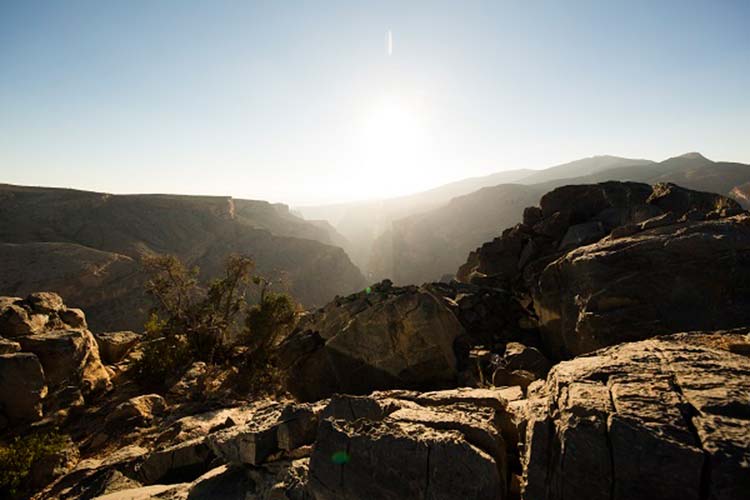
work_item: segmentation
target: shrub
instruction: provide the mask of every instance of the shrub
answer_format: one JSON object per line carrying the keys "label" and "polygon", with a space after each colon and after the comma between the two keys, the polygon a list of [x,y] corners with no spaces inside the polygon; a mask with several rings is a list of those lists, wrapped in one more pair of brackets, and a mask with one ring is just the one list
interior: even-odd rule
{"label": "shrub", "polygon": [[290,296],[285,293],[272,292],[268,290],[269,283],[256,277],[255,282],[261,286],[261,293],[259,302],[249,308],[246,318],[246,328],[244,338],[244,344],[248,346],[250,355],[260,357],[269,354],[280,339],[294,323],[296,318],[296,305]]}
{"label": "shrub", "polygon": [[30,473],[33,465],[39,460],[45,457],[56,454],[64,450],[67,445],[67,438],[53,430],[49,432],[41,432],[21,437],[16,437],[14,441],[6,446],[0,445],[0,489],[10,495],[15,496]]}
{"label": "shrub", "polygon": [[[296,305],[289,295],[270,291],[271,283],[262,277],[253,276],[254,262],[248,257],[233,255],[227,259],[222,277],[213,280],[208,286],[201,286],[197,280],[198,268],[188,269],[174,256],[160,256],[144,259],[144,265],[151,275],[145,286],[147,293],[153,297],[156,306],[145,326],[148,341],[143,344],[143,353],[136,365],[136,375],[141,383],[156,388],[165,385],[168,380],[180,375],[195,361],[203,361],[210,365],[222,363],[229,358],[230,348],[238,343],[247,346],[246,364],[251,365],[256,375],[260,369],[268,369],[272,359],[271,352],[280,337],[293,324],[296,317]],[[247,299],[251,285],[258,287],[260,300],[250,307]]]}

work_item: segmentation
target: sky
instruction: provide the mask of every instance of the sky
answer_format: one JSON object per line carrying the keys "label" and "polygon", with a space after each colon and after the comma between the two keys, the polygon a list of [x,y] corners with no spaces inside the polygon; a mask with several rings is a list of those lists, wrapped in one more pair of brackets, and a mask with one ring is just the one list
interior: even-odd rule
{"label": "sky", "polygon": [[0,0],[0,182],[75,188],[120,193],[150,192],[225,195],[305,205],[404,195],[460,179],[516,168],[541,168],[601,153],[658,160],[695,150],[714,160],[750,162],[750,1],[660,1],[353,1],[82,1]]}

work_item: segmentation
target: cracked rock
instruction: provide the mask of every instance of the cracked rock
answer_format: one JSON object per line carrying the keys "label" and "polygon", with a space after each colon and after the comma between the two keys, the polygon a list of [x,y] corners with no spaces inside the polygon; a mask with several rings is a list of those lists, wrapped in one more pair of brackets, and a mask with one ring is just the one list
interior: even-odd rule
{"label": "cracked rock", "polygon": [[615,346],[559,364],[551,372],[544,387],[527,407],[530,417],[525,438],[524,499],[614,499],[619,500],[653,498],[668,499],[742,499],[750,489],[750,370],[750,359],[676,335]]}
{"label": "cracked rock", "polygon": [[426,289],[414,287],[393,287],[387,280],[363,292],[338,299],[303,320],[300,326],[281,345],[280,360],[285,373],[284,383],[287,390],[301,401],[314,401],[328,397],[335,393],[366,394],[378,389],[409,388],[413,389],[443,387],[455,384],[457,373],[456,358],[453,347],[455,339],[464,334],[463,328],[455,316],[441,300]]}

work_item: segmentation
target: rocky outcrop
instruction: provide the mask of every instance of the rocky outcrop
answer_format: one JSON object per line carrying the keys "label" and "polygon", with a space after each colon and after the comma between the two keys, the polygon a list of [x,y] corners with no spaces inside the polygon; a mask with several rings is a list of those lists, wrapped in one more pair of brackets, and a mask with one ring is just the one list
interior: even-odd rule
{"label": "rocky outcrop", "polygon": [[104,362],[108,364],[115,364],[121,361],[129,351],[133,347],[139,343],[142,339],[142,335],[131,331],[120,331],[116,332],[107,332],[95,334],[95,338],[98,345],[101,357]]}
{"label": "rocky outcrop", "polygon": [[310,463],[309,489],[317,500],[371,498],[477,498],[498,499],[507,497],[507,470],[505,442],[497,422],[497,415],[503,412],[507,403],[497,390],[454,390],[429,393],[417,393],[406,391],[387,391],[364,397],[343,396],[333,399],[323,413]]}
{"label": "rocky outcrop", "polygon": [[[744,499],[750,488],[750,402],[746,388],[750,385],[750,359],[697,341],[689,333],[615,346],[556,365],[530,405],[534,408],[526,436],[524,487],[524,499],[634,499],[651,498],[674,499]],[[712,336],[716,345],[721,345],[721,333]]]}
{"label": "rocky outcrop", "polygon": [[507,342],[518,342],[535,343],[535,323],[529,320],[529,312],[513,293],[507,290],[457,282],[454,280],[447,283],[431,283],[424,286],[432,293],[441,297],[446,305],[455,315],[463,327],[470,345],[479,345],[502,352]]}
{"label": "rocky outcrop", "polygon": [[111,427],[122,426],[143,426],[150,425],[156,416],[163,414],[167,408],[168,404],[163,397],[157,394],[149,394],[135,397],[118,405],[112,412],[108,413],[105,419],[106,424]]}
{"label": "rocky outcrop", "polygon": [[607,238],[595,244],[572,251],[548,265],[540,275],[534,293],[534,303],[547,350],[556,357],[567,357],[626,341],[638,340],[662,334],[687,330],[711,330],[750,325],[750,216],[744,215],[707,221],[686,221],[641,231],[629,236]]}
{"label": "rocky outcrop", "polygon": [[[556,365],[545,381],[535,381],[527,388],[528,400],[520,388],[464,388],[426,392],[406,390],[377,391],[365,396],[341,395],[313,404],[267,401],[191,415],[166,424],[157,437],[142,437],[143,448],[123,449],[100,461],[86,460],[51,487],[43,498],[89,498],[94,491],[109,492],[112,498],[244,498],[310,500],[432,498],[542,499],[589,498],[701,498],[742,499],[748,487],[750,403],[745,388],[750,382],[750,357],[735,354],[750,346],[750,334],[743,332],[694,332],[615,346]],[[533,365],[541,358],[511,343],[503,363]]]}
{"label": "rocky outcrop", "polygon": [[0,297],[0,334],[13,339],[2,339],[0,346],[4,351],[0,358],[0,410],[10,424],[34,421],[42,417],[42,404],[49,391],[49,407],[55,409],[74,404],[83,396],[88,396],[111,388],[110,376],[99,358],[98,348],[93,336],[86,328],[86,321],[82,311],[65,307],[59,295],[48,292],[39,292],[22,299],[14,297]]}
{"label": "rocky outcrop", "polygon": [[719,195],[688,190],[671,184],[648,185],[637,183],[606,182],[600,184],[564,186],[543,195],[539,207],[529,207],[524,212],[524,222],[504,231],[502,235],[473,252],[457,274],[460,280],[514,291],[524,301],[533,299],[533,310],[542,334],[545,354],[555,359],[565,358],[626,340],[635,340],[682,330],[724,328],[746,324],[745,308],[748,239],[747,217],[735,201]]}
{"label": "rocky outcrop", "polygon": [[84,395],[109,389],[111,385],[109,374],[105,369],[99,357],[97,344],[92,334],[87,330],[53,330],[34,335],[17,338],[23,351],[35,353],[39,359],[44,369],[46,382],[52,387],[61,387],[65,385],[74,385],[80,387]]}
{"label": "rocky outcrop", "polygon": [[412,287],[394,287],[386,281],[357,294],[335,300],[322,309],[303,319],[298,327],[281,345],[280,358],[284,372],[286,389],[300,400],[311,401],[322,399],[336,392],[365,394],[377,389],[429,387],[454,384],[457,373],[454,341],[464,333],[462,326],[440,299],[424,288]]}
{"label": "rocky outcrop", "polygon": [[510,287],[526,274],[534,274],[539,271],[533,264],[539,260],[541,267],[569,250],[598,241],[620,226],[628,226],[635,231],[641,229],[639,225],[651,219],[668,214],[675,220],[683,217],[687,220],[712,219],[734,215],[742,211],[735,201],[720,195],[689,190],[672,184],[658,184],[653,187],[642,183],[612,181],[596,184],[562,186],[542,196],[539,207],[531,207],[524,211],[524,222],[504,231],[501,236],[471,252],[467,261],[458,271],[457,280],[466,282],[488,278],[497,283]]}

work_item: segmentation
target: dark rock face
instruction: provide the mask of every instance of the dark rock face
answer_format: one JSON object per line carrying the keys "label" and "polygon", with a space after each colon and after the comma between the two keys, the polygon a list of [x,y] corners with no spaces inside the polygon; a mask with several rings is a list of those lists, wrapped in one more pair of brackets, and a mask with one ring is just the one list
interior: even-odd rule
{"label": "dark rock face", "polygon": [[440,297],[457,318],[465,330],[469,343],[499,350],[508,342],[517,341],[534,342],[534,325],[529,325],[525,321],[529,316],[529,312],[511,292],[501,289],[451,281],[447,283],[432,283],[424,286],[431,292]]}
{"label": "dark rock face", "polygon": [[750,400],[746,389],[750,384],[750,359],[691,341],[690,333],[615,346],[559,364],[551,372],[546,383],[531,403],[534,408],[526,436],[524,488],[524,499],[641,499],[645,498],[684,499],[714,498],[727,499],[745,498],[750,488]]}
{"label": "dark rock face", "polygon": [[661,334],[687,330],[711,330],[731,328],[750,324],[750,215],[739,215],[717,220],[696,222],[688,221],[643,231],[627,237],[606,239],[594,245],[574,250],[547,266],[541,274],[534,295],[534,307],[539,316],[543,339],[549,352],[558,357],[580,354],[625,341],[639,340]]}
{"label": "dark rock face", "polygon": [[507,286],[514,284],[523,274],[524,269],[533,261],[542,259],[549,262],[565,251],[598,241],[619,226],[635,225],[669,212],[677,219],[681,217],[701,219],[730,216],[741,212],[741,206],[729,198],[719,195],[688,190],[672,184],[658,184],[653,187],[646,184],[630,182],[606,182],[598,184],[562,186],[542,196],[539,208],[530,206],[523,223],[505,230],[501,236],[489,242],[470,254],[468,260],[458,271],[457,280],[465,282],[483,276],[490,277]]}
{"label": "dark rock face", "polygon": [[556,360],[627,340],[638,340],[656,335],[694,329],[720,329],[747,324],[750,315],[747,311],[750,270],[748,219],[736,202],[719,195],[688,190],[671,184],[648,185],[637,183],[606,182],[592,185],[563,186],[541,197],[540,207],[527,209],[524,223],[504,231],[502,235],[473,252],[457,274],[459,280],[506,288],[521,296],[532,297],[546,355]]}
{"label": "dark rock face", "polygon": [[20,422],[30,422],[42,418],[42,401],[47,393],[47,387],[41,365],[38,358],[34,354],[28,353],[0,354],[0,411],[9,424],[14,424]]}
{"label": "dark rock face", "polygon": [[280,357],[285,373],[285,387],[296,397],[304,401],[318,400],[337,392],[364,394],[377,389],[400,388],[413,388],[454,384],[457,373],[454,341],[464,333],[461,324],[440,299],[425,289],[416,287],[393,287],[386,281],[358,294],[336,300],[317,312],[302,320],[301,325],[282,343]]}

